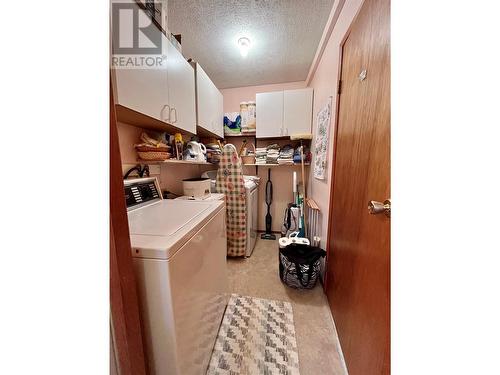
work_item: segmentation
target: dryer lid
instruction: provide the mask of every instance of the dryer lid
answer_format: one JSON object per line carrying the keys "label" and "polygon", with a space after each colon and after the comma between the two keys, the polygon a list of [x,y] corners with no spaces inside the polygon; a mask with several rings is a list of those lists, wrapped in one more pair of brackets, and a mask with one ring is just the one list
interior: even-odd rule
{"label": "dryer lid", "polygon": [[214,216],[224,208],[224,201],[218,200],[206,202],[206,201],[163,200],[157,203],[131,211],[128,214],[132,252],[133,256],[137,258],[169,259],[188,241]]}

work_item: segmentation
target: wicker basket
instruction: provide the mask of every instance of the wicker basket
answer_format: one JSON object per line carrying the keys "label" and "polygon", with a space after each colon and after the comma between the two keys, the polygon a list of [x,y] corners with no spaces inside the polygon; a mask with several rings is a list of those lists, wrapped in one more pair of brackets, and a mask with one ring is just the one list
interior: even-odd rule
{"label": "wicker basket", "polygon": [[253,150],[253,154],[249,155],[243,155],[241,156],[243,165],[244,164],[255,164],[256,160],[255,155],[256,151],[255,146],[252,142],[250,145],[252,146]]}
{"label": "wicker basket", "polygon": [[171,153],[169,153],[169,147],[157,147],[141,145],[134,146],[139,158],[143,160],[154,161],[163,161],[168,159],[171,157]]}

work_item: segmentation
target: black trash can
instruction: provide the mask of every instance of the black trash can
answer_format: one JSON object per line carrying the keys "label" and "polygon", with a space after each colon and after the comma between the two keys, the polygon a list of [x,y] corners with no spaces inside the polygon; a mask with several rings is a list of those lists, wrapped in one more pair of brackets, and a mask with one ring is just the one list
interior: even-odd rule
{"label": "black trash can", "polygon": [[281,281],[292,288],[305,289],[310,289],[314,287],[320,274],[320,258],[325,256],[326,252],[320,248],[301,244],[293,243],[283,248],[280,248],[279,253],[279,272]]}

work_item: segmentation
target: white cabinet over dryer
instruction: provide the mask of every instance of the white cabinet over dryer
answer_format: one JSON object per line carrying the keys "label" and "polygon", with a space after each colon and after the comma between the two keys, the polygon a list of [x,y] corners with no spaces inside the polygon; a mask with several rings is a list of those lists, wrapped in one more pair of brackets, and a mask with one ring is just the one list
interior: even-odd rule
{"label": "white cabinet over dryer", "polygon": [[278,92],[256,93],[256,138],[277,137],[283,136],[283,91],[276,91]]}
{"label": "white cabinet over dryer", "polygon": [[197,117],[198,133],[202,133],[209,132],[221,138],[223,137],[223,97],[221,93],[206,73],[198,63],[193,64],[195,68],[196,86],[196,111]]}
{"label": "white cabinet over dryer", "polygon": [[294,134],[311,133],[313,96],[313,88],[303,88],[305,89],[288,90],[263,93],[257,93],[256,98],[256,138],[262,138],[290,136]]}
{"label": "white cabinet over dryer", "polygon": [[179,52],[168,39],[168,56],[167,60],[168,86],[170,110],[170,123],[175,126],[181,129],[194,134],[196,133],[195,83],[195,76],[193,67],[188,63],[180,52]]}
{"label": "white cabinet over dryer", "polygon": [[[115,87],[116,86],[114,101],[118,105],[117,110],[118,120],[133,125],[164,131],[184,131],[196,134],[195,77],[193,68],[160,29],[156,28],[154,30],[161,41],[162,63],[157,66],[143,69],[131,68],[114,68]],[[145,11],[136,2],[130,2],[138,11],[140,25],[151,21]],[[121,28],[131,27],[131,23],[124,22],[120,27],[120,36],[134,35],[134,30],[125,30]],[[117,46],[113,45],[113,53],[117,52]]]}
{"label": "white cabinet over dryer", "polygon": [[304,88],[306,89],[286,90],[283,92],[284,96],[283,103],[283,131],[285,136],[297,134],[311,133],[312,112],[313,96],[313,88]]}
{"label": "white cabinet over dryer", "polygon": [[[132,110],[158,120],[168,122],[170,114],[168,86],[169,87],[167,69],[168,49],[167,47],[169,42],[166,36],[158,29],[157,32],[162,44],[162,56],[161,63],[154,68],[147,68],[141,69],[133,67],[119,68],[115,69],[115,78],[116,84],[115,99],[115,103]],[[120,27],[120,34],[122,39],[128,37],[133,38],[134,33],[131,22],[124,22]],[[139,23],[145,23],[150,22],[149,17],[136,3],[130,2],[131,6],[135,6],[138,13]],[[113,45],[113,52],[117,54],[117,46]],[[121,40],[122,43],[127,43],[127,40]],[[131,40],[129,44],[133,44]]]}

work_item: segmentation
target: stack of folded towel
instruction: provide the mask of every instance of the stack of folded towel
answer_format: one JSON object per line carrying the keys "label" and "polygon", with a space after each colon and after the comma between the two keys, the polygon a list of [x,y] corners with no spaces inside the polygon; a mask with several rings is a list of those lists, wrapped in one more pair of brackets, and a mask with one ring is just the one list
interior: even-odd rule
{"label": "stack of folded towel", "polygon": [[261,148],[256,148],[255,156],[256,160],[256,164],[266,164],[267,150],[267,148],[263,147],[259,147]]}
{"label": "stack of folded towel", "polygon": [[245,126],[242,126],[241,131],[242,134],[255,134],[255,129],[250,128]]}
{"label": "stack of folded towel", "polygon": [[278,165],[279,164],[293,164],[294,162],[293,158],[294,154],[294,149],[291,145],[287,145],[280,149],[278,160],[277,158]]}
{"label": "stack of folded towel", "polygon": [[278,160],[280,148],[278,144],[273,144],[268,146],[267,147],[266,164],[278,164]]}

